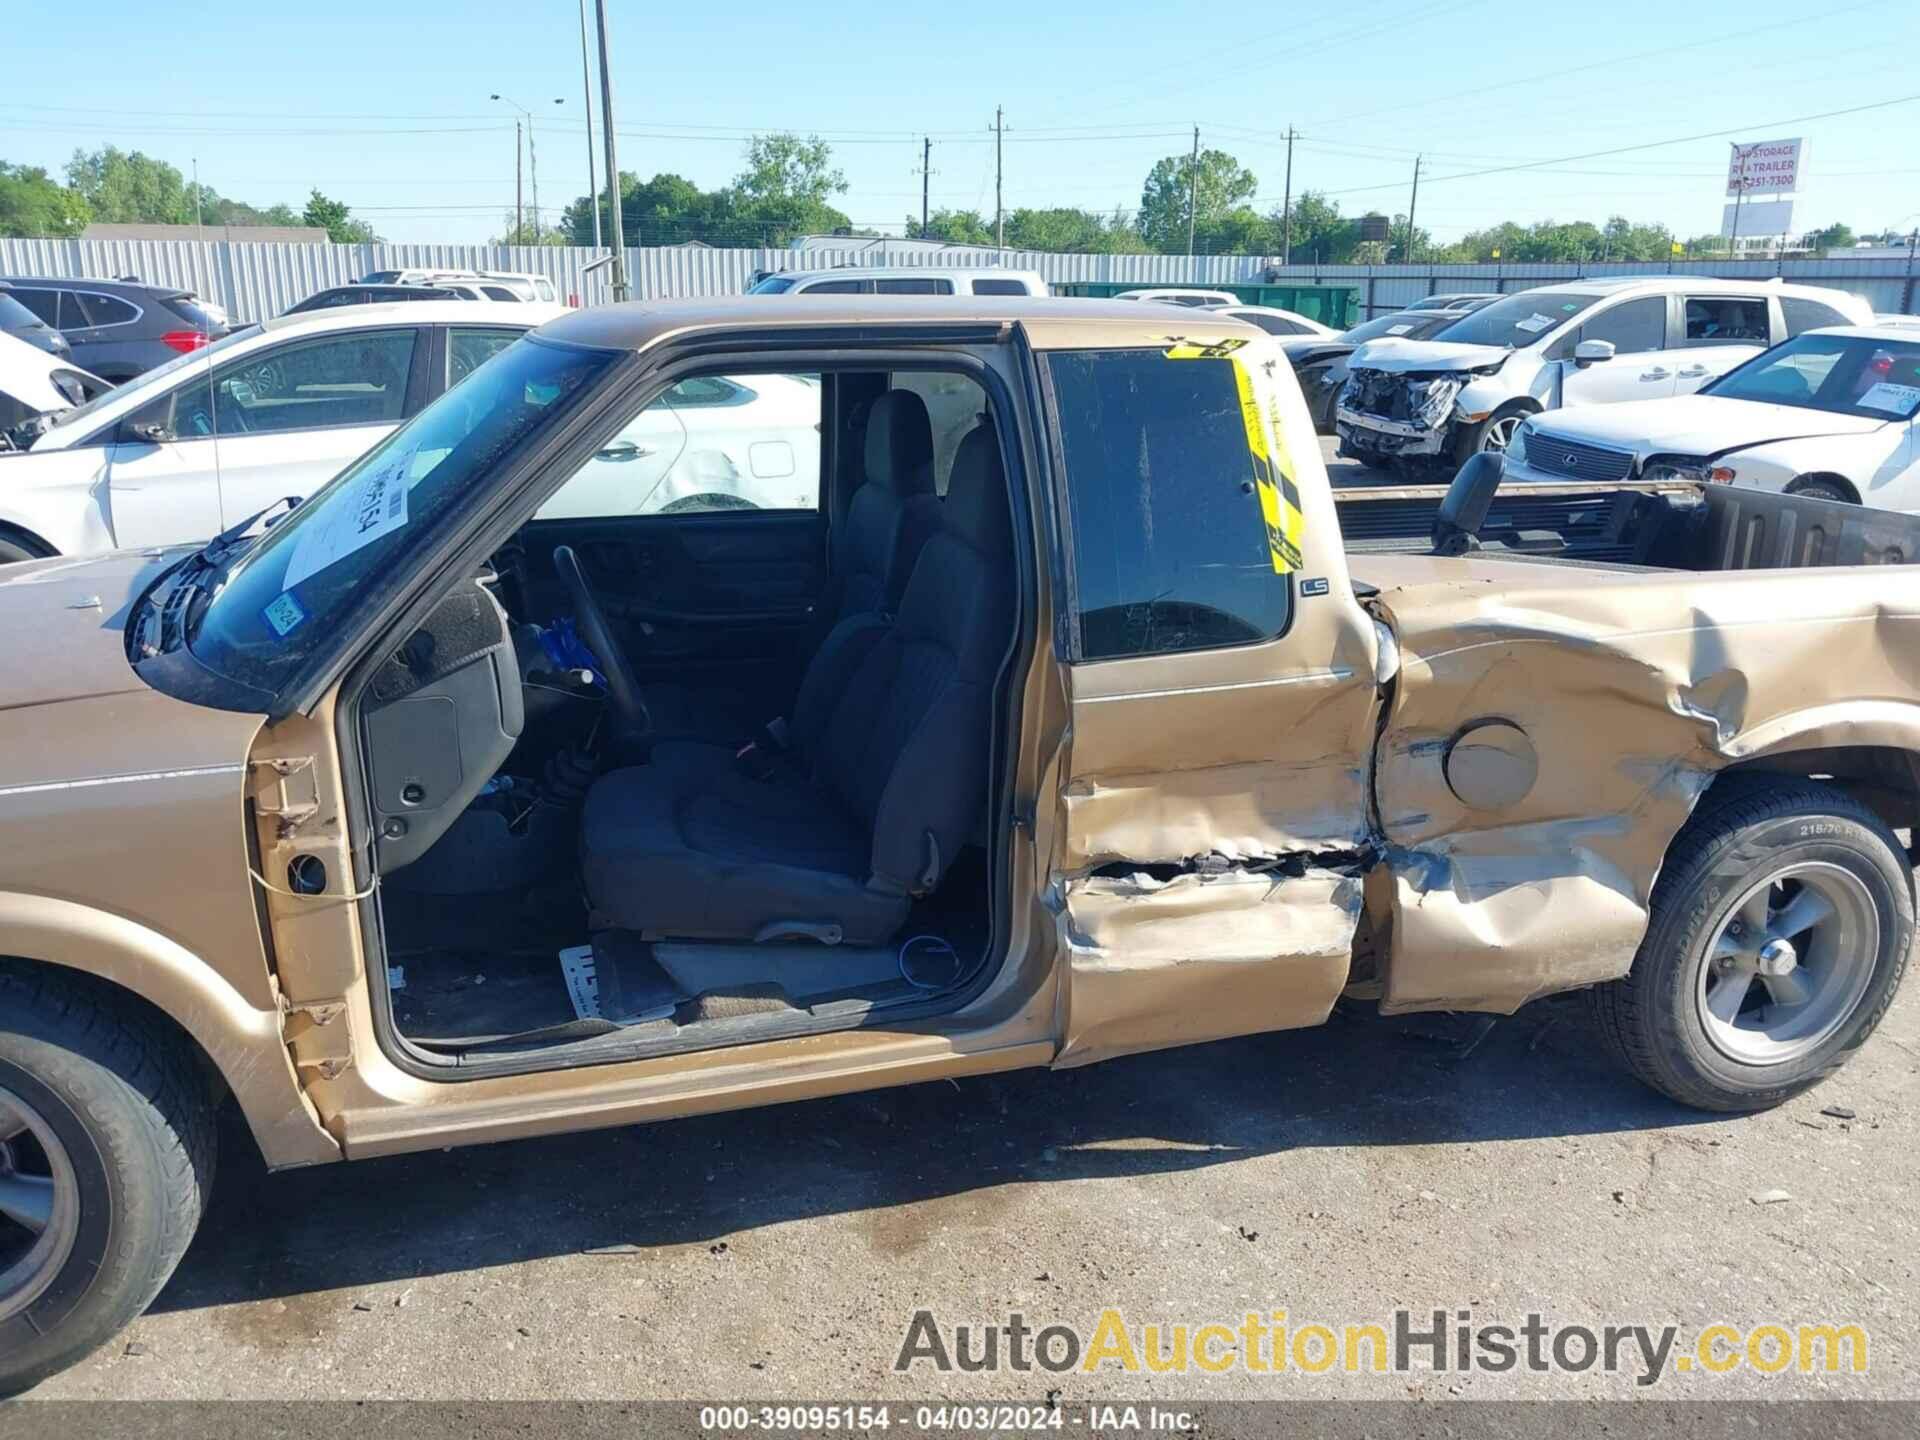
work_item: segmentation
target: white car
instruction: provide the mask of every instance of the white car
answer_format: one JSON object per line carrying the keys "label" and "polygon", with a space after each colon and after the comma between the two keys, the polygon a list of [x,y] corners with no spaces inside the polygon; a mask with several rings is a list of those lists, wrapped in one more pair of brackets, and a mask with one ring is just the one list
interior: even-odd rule
{"label": "white car", "polygon": [[1472,312],[1425,341],[1374,339],[1355,353],[1334,415],[1343,453],[1370,463],[1400,459],[1458,464],[1481,450],[1502,451],[1526,416],[1575,405],[1608,404],[1689,394],[1773,344],[1813,328],[1870,322],[1871,308],[1857,297],[1826,287],[1667,275],[1576,282],[1524,291]]}
{"label": "white car", "polygon": [[1116,293],[1112,299],[1180,305],[1189,308],[1212,309],[1227,306],[1237,306],[1242,303],[1236,294],[1222,290],[1174,287],[1134,289]]}
{"label": "white car", "polygon": [[1693,396],[1572,410],[1525,420],[1507,448],[1502,481],[1690,480],[1817,496],[1892,510],[1920,511],[1920,442],[1914,417],[1920,410],[1920,333],[1909,327],[1878,324],[1809,331],[1743,364]]}
{"label": "white car", "polygon": [[[0,452],[0,561],[199,541],[286,496],[304,499],[406,419],[537,324],[567,312],[560,306],[447,300],[346,307],[277,318],[225,338],[62,414],[19,453]],[[813,507],[817,502],[821,404],[817,379],[750,375],[694,379],[675,386],[594,456],[540,511],[542,518],[713,509]]]}
{"label": "white car", "polygon": [[775,272],[766,275],[748,288],[748,294],[797,296],[864,293],[869,294],[1045,296],[1049,293],[1045,280],[1035,271],[993,266],[940,268],[914,267],[844,266],[828,270]]}
{"label": "white car", "polygon": [[1339,333],[1332,328],[1291,311],[1275,307],[1235,304],[1228,306],[1208,306],[1209,313],[1240,319],[1256,326],[1269,334],[1285,337],[1329,338]]}

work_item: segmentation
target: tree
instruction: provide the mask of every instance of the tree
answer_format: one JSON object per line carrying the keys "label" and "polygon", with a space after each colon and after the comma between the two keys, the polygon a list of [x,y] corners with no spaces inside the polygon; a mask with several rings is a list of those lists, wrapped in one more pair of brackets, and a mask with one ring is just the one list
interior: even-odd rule
{"label": "tree", "polygon": [[[1326,264],[1351,264],[1359,233],[1358,219],[1343,217],[1338,202],[1329,200],[1321,192],[1305,191],[1294,199],[1291,211],[1291,255],[1295,263]],[[1268,216],[1271,238],[1268,253],[1280,253],[1283,247],[1286,211],[1277,209]]]}
{"label": "tree", "polygon": [[85,202],[94,220],[107,223],[150,223],[185,224],[193,221],[192,198],[178,168],[137,151],[122,151],[111,145],[90,153],[76,149],[66,168],[68,184]]}
{"label": "tree", "polygon": [[907,218],[903,232],[906,238],[936,240],[951,244],[970,245],[991,245],[993,241],[992,224],[976,211],[944,209],[931,211],[924,226],[913,215]]}
{"label": "tree", "polygon": [[353,218],[349,207],[343,202],[331,199],[315,188],[312,193],[300,221],[305,225],[326,229],[330,241],[337,244],[365,244],[378,243],[379,239],[368,222]]}
{"label": "tree", "polygon": [[1148,245],[1165,253],[1184,253],[1187,247],[1190,200],[1197,222],[1219,220],[1244,206],[1257,189],[1257,178],[1228,153],[1209,149],[1199,153],[1197,186],[1192,155],[1168,156],[1157,162],[1145,181],[1136,225]]}
{"label": "tree", "polygon": [[0,236],[21,237],[66,237],[77,235],[91,219],[88,204],[74,191],[58,183],[44,169],[0,162]]}
{"label": "tree", "polygon": [[1840,222],[1836,222],[1821,229],[1810,232],[1804,237],[1804,243],[1807,248],[1822,254],[1832,250],[1849,248],[1856,243],[1856,238],[1850,226]]}
{"label": "tree", "polygon": [[797,236],[810,233],[827,233],[852,229],[848,217],[828,203],[828,197],[845,192],[848,186],[843,172],[833,167],[831,147],[816,136],[803,138],[789,131],[754,137],[747,146],[745,167],[728,188],[734,226],[759,231],[759,245],[782,246]]}

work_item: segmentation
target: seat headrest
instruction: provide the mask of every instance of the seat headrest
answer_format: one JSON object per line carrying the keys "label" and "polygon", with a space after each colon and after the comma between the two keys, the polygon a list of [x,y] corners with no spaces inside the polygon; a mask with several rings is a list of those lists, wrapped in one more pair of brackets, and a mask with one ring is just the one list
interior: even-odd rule
{"label": "seat headrest", "polygon": [[995,427],[991,421],[984,421],[964,437],[956,450],[943,507],[944,528],[990,558],[1011,555],[1011,520],[1003,467]]}
{"label": "seat headrest", "polygon": [[864,453],[865,483],[877,484],[901,496],[933,492],[931,419],[923,399],[914,392],[896,389],[886,392],[872,404],[867,426]]}

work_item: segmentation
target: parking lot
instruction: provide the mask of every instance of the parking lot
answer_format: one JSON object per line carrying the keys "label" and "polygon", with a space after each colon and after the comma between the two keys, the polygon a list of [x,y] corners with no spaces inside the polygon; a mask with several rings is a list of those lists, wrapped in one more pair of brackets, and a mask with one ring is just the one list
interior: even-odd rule
{"label": "parking lot", "polygon": [[[1321,1028],[1120,1060],[1084,1069],[935,1084],[699,1120],[268,1176],[231,1150],[208,1221],[174,1282],[119,1342],[36,1392],[59,1397],[784,1398],[1171,1398],[1920,1396],[1914,1313],[1920,1132],[1920,1000],[1910,988],[1861,1055],[1828,1086],[1764,1116],[1722,1119],[1680,1109],[1625,1080],[1597,1054],[1575,1003],[1547,1002],[1499,1023],[1475,1046],[1469,1026],[1439,1016],[1389,1022],[1359,1014]],[[1673,1375],[1644,1390],[1624,1375],[1361,1375],[895,1375],[889,1370],[913,1311],[1090,1324],[1109,1304],[1144,1319],[1284,1308],[1301,1324],[1463,1306],[1505,1321],[1535,1307],[1562,1319],[1702,1325],[1816,1317],[1861,1323],[1872,1339],[1866,1375]]]}

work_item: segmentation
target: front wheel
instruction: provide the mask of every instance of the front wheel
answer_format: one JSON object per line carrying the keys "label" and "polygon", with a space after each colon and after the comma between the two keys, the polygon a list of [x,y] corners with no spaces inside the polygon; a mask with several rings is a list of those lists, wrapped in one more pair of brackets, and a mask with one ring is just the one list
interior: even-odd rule
{"label": "front wheel", "polygon": [[1904,977],[1915,926],[1911,870],[1897,840],[1875,813],[1832,786],[1783,777],[1721,783],[1677,837],[1652,895],[1649,927],[1629,975],[1592,991],[1593,1014],[1610,1049],[1646,1084],[1684,1103],[1708,1110],[1739,1112],[1770,1108],[1812,1087],[1840,1068],[1876,1028]]}
{"label": "front wheel", "polygon": [[1519,427],[1533,412],[1524,406],[1511,406],[1496,411],[1484,421],[1462,427],[1454,439],[1454,460],[1457,467],[1481,452],[1504,454]]}
{"label": "front wheel", "polygon": [[16,1394],[79,1360],[131,1322],[154,1298],[181,1258],[197,1226],[214,1165],[213,1115],[204,1077],[181,1041],[116,993],[78,977],[0,962],[0,1397]]}

